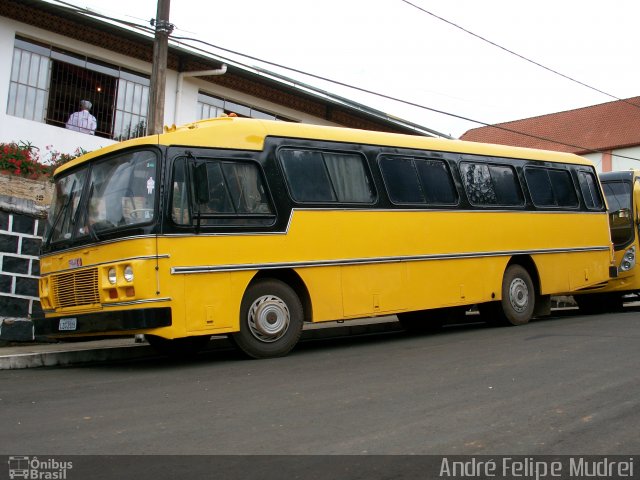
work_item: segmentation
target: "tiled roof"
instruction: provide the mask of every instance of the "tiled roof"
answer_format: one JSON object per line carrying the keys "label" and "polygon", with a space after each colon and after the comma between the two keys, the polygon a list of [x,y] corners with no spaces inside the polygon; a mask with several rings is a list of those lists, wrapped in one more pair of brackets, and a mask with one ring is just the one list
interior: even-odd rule
{"label": "tiled roof", "polygon": [[603,151],[632,146],[640,145],[640,96],[627,99],[556,113],[483,127],[472,129],[463,134],[459,139],[470,141],[502,144],[583,154],[593,151]]}

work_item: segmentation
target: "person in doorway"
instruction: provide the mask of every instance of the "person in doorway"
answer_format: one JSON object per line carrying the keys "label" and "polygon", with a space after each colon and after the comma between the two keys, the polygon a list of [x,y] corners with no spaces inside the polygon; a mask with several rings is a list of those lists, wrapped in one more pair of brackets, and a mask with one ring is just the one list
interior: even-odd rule
{"label": "person in doorway", "polygon": [[66,128],[75,131],[94,135],[97,127],[97,123],[96,119],[89,111],[93,105],[87,100],[80,100],[80,110],[70,115],[69,119],[66,123]]}

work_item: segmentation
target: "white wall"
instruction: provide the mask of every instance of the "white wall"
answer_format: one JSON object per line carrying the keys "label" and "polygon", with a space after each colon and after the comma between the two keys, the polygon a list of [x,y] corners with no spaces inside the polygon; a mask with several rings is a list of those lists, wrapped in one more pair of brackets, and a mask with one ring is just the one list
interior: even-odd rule
{"label": "white wall", "polygon": [[[640,146],[618,149],[612,151],[611,166],[611,171],[622,171],[632,169],[640,169]],[[584,156],[593,162],[598,172],[602,172],[603,157],[604,155],[600,153],[592,153],[584,155]]]}
{"label": "white wall", "polygon": [[[0,16],[0,142],[28,142],[39,148],[43,157],[47,151],[47,146],[62,153],[72,153],[79,147],[89,151],[114,143],[110,140],[76,132],[38,122],[11,116],[6,114],[14,41],[16,34],[46,43],[93,58],[128,68],[147,75],[151,75],[151,64],[108,50],[80,42],[56,33],[44,30]],[[214,95],[239,103],[244,104],[294,120],[323,125],[338,125],[324,119],[316,117],[249,95],[207,82],[197,77],[188,77],[184,80],[179,111],[176,115],[176,94],[178,73],[174,71],[168,71],[167,75],[164,125],[189,123],[197,119],[197,96],[200,89]]]}
{"label": "white wall", "polygon": [[[633,169],[640,169],[640,145],[635,147],[615,150],[613,152],[614,156],[612,158],[612,171],[619,171]],[[622,158],[615,156],[616,154],[631,158],[626,158]],[[634,160],[630,159],[633,158],[639,160]]]}

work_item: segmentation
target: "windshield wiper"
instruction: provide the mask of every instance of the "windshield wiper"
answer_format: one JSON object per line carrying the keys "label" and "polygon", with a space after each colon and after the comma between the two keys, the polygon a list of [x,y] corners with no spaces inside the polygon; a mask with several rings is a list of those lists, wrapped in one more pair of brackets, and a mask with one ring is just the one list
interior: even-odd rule
{"label": "windshield wiper", "polygon": [[50,243],[54,232],[57,225],[68,208],[76,194],[75,187],[77,180],[74,180],[71,189],[69,196],[56,216],[47,235],[46,244]]}

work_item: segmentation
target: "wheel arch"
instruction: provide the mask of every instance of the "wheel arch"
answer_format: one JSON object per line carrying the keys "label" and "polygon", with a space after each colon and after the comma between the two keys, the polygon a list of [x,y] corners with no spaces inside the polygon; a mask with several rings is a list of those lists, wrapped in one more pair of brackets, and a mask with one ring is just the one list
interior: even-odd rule
{"label": "wheel arch", "polygon": [[508,267],[512,265],[519,265],[525,269],[530,276],[534,286],[536,296],[540,296],[542,289],[541,281],[538,269],[532,257],[528,255],[516,255],[511,258],[505,268],[505,272]]}
{"label": "wheel arch", "polygon": [[256,282],[263,279],[274,279],[279,280],[291,287],[299,298],[303,308],[304,316],[304,322],[311,322],[313,318],[313,312],[310,294],[306,285],[302,279],[294,269],[274,269],[272,270],[261,270],[255,275],[247,286],[247,288]]}

